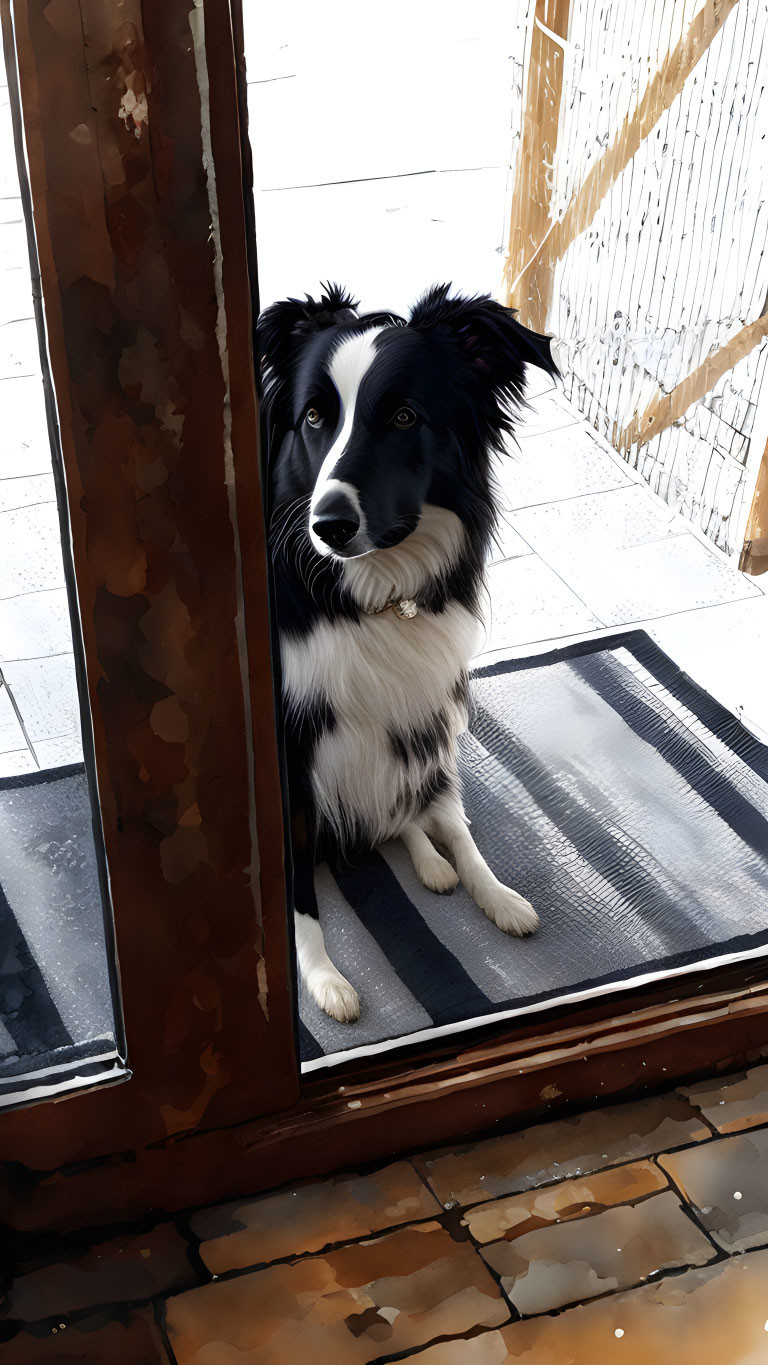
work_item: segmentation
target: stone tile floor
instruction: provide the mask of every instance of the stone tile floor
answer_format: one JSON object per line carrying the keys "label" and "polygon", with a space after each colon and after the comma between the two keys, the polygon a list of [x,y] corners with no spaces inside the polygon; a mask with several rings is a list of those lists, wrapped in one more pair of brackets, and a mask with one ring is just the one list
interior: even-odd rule
{"label": "stone tile floor", "polygon": [[46,1245],[21,1239],[0,1249],[7,1279],[0,1307],[0,1365],[72,1361],[94,1365],[296,1365],[367,1365],[405,1359],[420,1365],[499,1365],[510,1360],[545,1365],[753,1365],[768,1361],[768,1065],[762,1056],[745,1072],[562,1118],[480,1141],[416,1155],[368,1173],[344,1173],[227,1204],[90,1236],[86,1232]]}
{"label": "stone tile floor", "polygon": [[4,66],[0,75],[0,404],[0,732],[0,778],[81,761],[80,714],[56,500],[33,307],[26,234],[13,141],[9,101]]}

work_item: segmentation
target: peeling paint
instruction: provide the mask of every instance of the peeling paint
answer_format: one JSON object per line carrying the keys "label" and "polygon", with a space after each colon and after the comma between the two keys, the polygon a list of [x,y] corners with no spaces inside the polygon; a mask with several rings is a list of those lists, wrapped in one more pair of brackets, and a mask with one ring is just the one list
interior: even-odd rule
{"label": "peeling paint", "polygon": [[269,991],[266,964],[263,958],[260,958],[257,965],[258,1003],[267,1022],[269,1019],[268,997]]}
{"label": "peeling paint", "polygon": [[[128,130],[132,125],[134,133],[137,138],[141,138],[142,130],[149,122],[149,111],[146,93],[141,88],[137,94],[132,85],[127,88],[120,101],[119,115]],[[134,77],[127,78],[133,83]]]}
{"label": "peeling paint", "polygon": [[149,125],[149,109],[148,96],[152,87],[151,79],[145,68],[145,55],[143,41],[135,24],[127,22],[118,27],[115,37],[114,49],[122,64],[118,74],[117,89],[123,87],[118,113],[126,129],[132,131],[137,140],[141,139],[142,133]]}

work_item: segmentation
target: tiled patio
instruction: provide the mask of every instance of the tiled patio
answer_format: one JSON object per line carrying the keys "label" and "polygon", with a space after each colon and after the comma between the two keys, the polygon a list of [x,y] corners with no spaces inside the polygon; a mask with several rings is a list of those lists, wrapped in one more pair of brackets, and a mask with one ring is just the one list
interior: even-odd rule
{"label": "tiled patio", "polygon": [[755,1365],[768,1359],[768,1064],[758,1056],[747,1072],[418,1156],[366,1174],[345,1174],[221,1206],[104,1233],[5,1248],[9,1282],[2,1304],[0,1359],[6,1365],[75,1360],[91,1365],[230,1365],[289,1365],[310,1359],[321,1365],[348,1365],[413,1358],[420,1365],[499,1365],[508,1360],[557,1365]]}
{"label": "tiled patio", "polygon": [[516,447],[511,447],[497,471],[504,509],[499,544],[489,576],[489,626],[485,649],[506,656],[541,652],[542,647],[630,627],[645,627],[666,653],[761,739],[768,741],[768,692],[764,684],[768,653],[768,601],[762,579],[744,576],[697,528],[654,494],[540,371],[529,371],[530,408],[518,426]]}
{"label": "tiled patio", "polygon": [[61,548],[60,529],[45,414],[36,325],[34,319],[26,235],[13,142],[10,110],[4,66],[0,75],[0,269],[4,286],[0,298],[0,515],[0,778],[82,761],[79,708]]}

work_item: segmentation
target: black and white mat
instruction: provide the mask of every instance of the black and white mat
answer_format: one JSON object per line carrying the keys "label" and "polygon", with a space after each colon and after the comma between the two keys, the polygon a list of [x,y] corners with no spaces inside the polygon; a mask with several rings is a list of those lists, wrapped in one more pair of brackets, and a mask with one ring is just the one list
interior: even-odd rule
{"label": "black and white mat", "polygon": [[337,1025],[300,991],[302,1060],[311,1068],[325,1064],[327,1057],[416,1033],[452,1030],[460,1021],[479,1023],[551,1000],[768,946],[768,752],[726,711],[695,685],[639,630],[534,657],[480,667],[472,679],[474,718],[462,745],[462,781],[474,838],[498,877],[527,896],[540,912],[541,928],[530,940],[509,939],[490,923],[462,889],[442,898],[421,887],[398,840],[334,879],[324,866],[317,877],[323,928],[331,957],[362,995],[362,1015],[355,1025]]}
{"label": "black and white mat", "polygon": [[111,986],[97,860],[87,779],[82,763],[59,769],[0,779],[0,1102],[15,1101],[46,1077],[60,1084],[71,1072],[83,1079],[115,1054],[115,1040]]}
{"label": "black and white mat", "polygon": [[[506,937],[487,920],[461,888],[448,897],[434,896],[418,882],[398,841],[333,877],[325,866],[317,874],[322,919],[331,956],[362,994],[362,1018],[352,1026],[334,1024],[299,990],[302,1060],[312,1069],[352,1050],[393,1044],[416,1033],[431,1036],[531,1007],[744,952],[768,951],[768,751],[682,673],[641,631],[525,659],[494,663],[474,673],[472,731],[462,742],[462,774],[466,805],[478,845],[499,877],[525,894],[540,911],[541,930],[526,941]],[[84,1076],[115,1052],[112,996],[87,780],[82,764],[70,768],[0,781],[0,1104],[40,1074]]]}

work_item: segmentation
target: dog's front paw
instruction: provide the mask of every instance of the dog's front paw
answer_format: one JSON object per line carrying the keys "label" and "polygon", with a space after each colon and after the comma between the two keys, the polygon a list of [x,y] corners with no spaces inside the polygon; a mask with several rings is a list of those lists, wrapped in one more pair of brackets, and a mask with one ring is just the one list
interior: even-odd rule
{"label": "dog's front paw", "polygon": [[539,926],[539,917],[531,904],[518,893],[498,883],[485,900],[482,907],[489,919],[504,932],[519,936],[524,936],[535,932]]}
{"label": "dog's front paw", "polygon": [[335,968],[326,969],[320,968],[310,974],[306,982],[309,993],[322,1010],[332,1018],[342,1023],[351,1023],[357,1020],[360,1014],[360,1000],[354,988]]}
{"label": "dog's front paw", "polygon": [[419,879],[426,888],[439,894],[445,894],[455,889],[459,881],[458,874],[450,863],[436,850],[432,850],[431,854],[414,861],[414,868]]}

